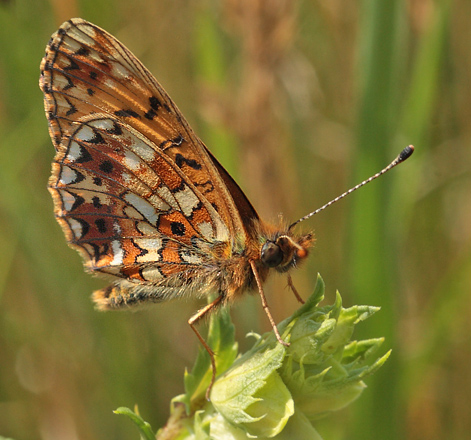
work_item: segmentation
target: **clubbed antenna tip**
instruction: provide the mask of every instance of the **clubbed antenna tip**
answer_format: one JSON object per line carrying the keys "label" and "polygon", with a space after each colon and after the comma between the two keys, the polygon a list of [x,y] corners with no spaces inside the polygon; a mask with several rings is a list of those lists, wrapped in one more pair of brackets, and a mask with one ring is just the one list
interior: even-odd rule
{"label": "clubbed antenna tip", "polygon": [[410,157],[413,153],[414,151],[414,147],[413,145],[409,145],[402,150],[398,157],[398,162],[400,162],[404,161]]}

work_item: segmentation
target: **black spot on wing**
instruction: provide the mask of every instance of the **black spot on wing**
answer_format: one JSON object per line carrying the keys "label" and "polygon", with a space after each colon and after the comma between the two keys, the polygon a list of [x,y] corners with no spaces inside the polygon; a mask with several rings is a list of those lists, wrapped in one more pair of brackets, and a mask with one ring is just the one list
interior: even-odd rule
{"label": "black spot on wing", "polygon": [[93,134],[94,134],[93,138],[85,140],[88,142],[94,144],[101,144],[105,143],[105,141],[101,134],[98,131],[94,130],[93,129]]}
{"label": "black spot on wing", "polygon": [[196,160],[192,159],[188,159],[186,158],[182,155],[178,153],[175,157],[175,162],[179,168],[182,168],[182,165],[185,164],[192,168],[196,170],[199,170],[203,167]]}
{"label": "black spot on wing", "polygon": [[68,193],[71,194],[74,198],[74,202],[69,211],[70,212],[74,210],[85,202],[85,199],[81,196],[76,194]]}
{"label": "black spot on wing", "polygon": [[76,55],[83,56],[88,56],[90,52],[88,48],[81,46],[75,53]]}
{"label": "black spot on wing", "polygon": [[114,114],[119,117],[130,117],[139,118],[140,120],[140,116],[134,110],[130,109],[124,109],[116,111],[115,110]]}
{"label": "black spot on wing", "polygon": [[[81,182],[81,181],[85,180],[85,176],[79,171],[77,169],[73,169],[71,172],[69,168],[68,174],[69,173],[73,172],[74,174],[73,180],[69,178],[73,176],[70,175],[70,173],[67,177],[68,182],[67,183],[68,185],[72,184],[76,184]],[[64,175],[64,172],[62,168],[60,175],[59,175],[61,179]]]}
{"label": "black spot on wing", "polygon": [[158,111],[158,110],[162,105],[158,98],[154,97],[156,96],[151,96],[149,99],[149,101],[151,108],[152,109],[156,111]]}
{"label": "black spot on wing", "polygon": [[184,140],[183,136],[180,134],[175,138],[171,140],[171,141],[174,146],[178,146],[182,144]]}
{"label": "black spot on wing", "polygon": [[68,58],[70,62],[70,64],[62,69],[65,71],[78,70],[80,70],[79,65],[76,63],[74,59],[70,58]]}
{"label": "black spot on wing", "polygon": [[100,209],[102,206],[101,202],[98,196],[94,196],[92,199],[93,206],[97,209]]}
{"label": "black spot on wing", "polygon": [[212,182],[209,180],[205,182],[200,184],[196,182],[194,184],[200,191],[202,194],[206,194],[213,191],[214,190],[214,186]]}
{"label": "black spot on wing", "polygon": [[107,133],[118,136],[122,135],[122,130],[120,126],[115,122],[113,120],[113,128],[107,129]]}
{"label": "black spot on wing", "polygon": [[185,225],[179,222],[171,222],[171,230],[174,235],[179,236],[184,236],[185,232]]}
{"label": "black spot on wing", "polygon": [[[72,217],[73,219],[81,225],[81,233],[80,237],[76,237],[76,238],[81,239],[89,232],[90,228],[90,226],[88,222],[83,219],[79,217]],[[75,235],[75,231],[73,229],[74,233]]]}
{"label": "black spot on wing", "polygon": [[144,116],[146,119],[153,120],[156,115],[156,112],[152,109],[151,109],[145,113]]}
{"label": "black spot on wing", "polygon": [[171,147],[177,147],[181,145],[185,139],[184,139],[182,135],[179,134],[178,136],[172,139],[168,139],[160,143],[158,147],[163,150],[165,150]]}
{"label": "black spot on wing", "polygon": [[144,117],[150,120],[154,119],[159,109],[162,105],[158,98],[154,97],[156,96],[151,96],[149,99],[150,108],[144,115]]}
{"label": "black spot on wing", "polygon": [[89,152],[83,145],[79,145],[80,154],[79,155],[74,161],[76,163],[84,163],[92,161],[93,159],[92,155]]}
{"label": "black spot on wing", "polygon": [[103,172],[108,174],[112,172],[114,167],[113,166],[112,162],[107,160],[100,163],[99,168]]}
{"label": "black spot on wing", "polygon": [[102,233],[103,234],[107,232],[107,229],[106,222],[103,218],[99,218],[95,220],[95,224],[97,228],[98,232]]}

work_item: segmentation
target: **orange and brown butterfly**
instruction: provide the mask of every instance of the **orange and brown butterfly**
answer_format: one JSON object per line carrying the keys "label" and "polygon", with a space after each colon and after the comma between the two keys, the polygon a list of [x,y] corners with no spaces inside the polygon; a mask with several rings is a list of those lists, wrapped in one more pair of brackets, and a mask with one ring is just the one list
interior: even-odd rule
{"label": "orange and brown butterfly", "polygon": [[[88,271],[113,277],[113,284],[93,293],[93,299],[99,309],[111,310],[191,296],[204,297],[217,292],[217,298],[190,318],[189,323],[210,355],[214,381],[216,372],[213,352],[194,326],[202,317],[219,306],[229,303],[247,291],[259,292],[265,310],[280,343],[286,344],[281,338],[268,308],[262,286],[270,271],[287,272],[306,258],[313,241],[312,233],[294,234],[293,226],[313,213],[290,225],[274,226],[261,220],[244,193],[193,131],[174,103],[153,76],[130,51],[106,31],[82,19],[70,19],[52,36],[41,64],[40,86],[43,92],[50,134],[56,151],[48,186],[53,198],[56,218],[63,230],[69,245],[80,253]],[[299,298],[289,278],[288,283]]]}

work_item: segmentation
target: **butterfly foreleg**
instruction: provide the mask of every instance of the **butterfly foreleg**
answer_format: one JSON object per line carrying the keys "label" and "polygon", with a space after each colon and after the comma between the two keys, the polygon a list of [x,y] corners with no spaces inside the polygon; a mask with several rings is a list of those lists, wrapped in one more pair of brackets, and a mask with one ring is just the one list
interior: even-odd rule
{"label": "butterfly foreleg", "polygon": [[262,283],[255,265],[255,261],[250,259],[250,264],[255,278],[262,303],[262,306],[271,324],[277,339],[280,344],[287,346],[291,345],[289,343],[283,340],[281,336],[274,320],[271,314],[263,289]]}
{"label": "butterfly foreleg", "polygon": [[195,324],[203,318],[207,314],[212,310],[218,306],[218,305],[224,297],[224,295],[220,295],[212,302],[201,309],[194,315],[188,320],[188,323],[200,341],[203,346],[209,354],[212,370],[212,375],[210,383],[206,391],[206,398],[209,402],[209,395],[216,378],[216,366],[215,357],[214,353],[196,327]]}
{"label": "butterfly foreleg", "polygon": [[306,303],[305,302],[301,296],[300,296],[295,287],[290,274],[288,274],[287,277],[288,286],[292,291],[299,303],[300,302],[302,304]]}

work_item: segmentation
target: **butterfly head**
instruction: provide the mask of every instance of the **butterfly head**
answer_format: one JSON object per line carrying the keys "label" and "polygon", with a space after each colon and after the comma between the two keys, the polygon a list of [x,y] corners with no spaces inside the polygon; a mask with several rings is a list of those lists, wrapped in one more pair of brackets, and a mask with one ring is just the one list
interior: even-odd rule
{"label": "butterfly head", "polygon": [[308,256],[308,250],[311,246],[314,240],[312,234],[303,235],[299,237],[295,237],[288,233],[276,236],[272,239],[267,239],[261,248],[260,257],[261,262],[267,267],[274,268],[280,272],[285,272],[291,268],[296,266],[299,262]]}

